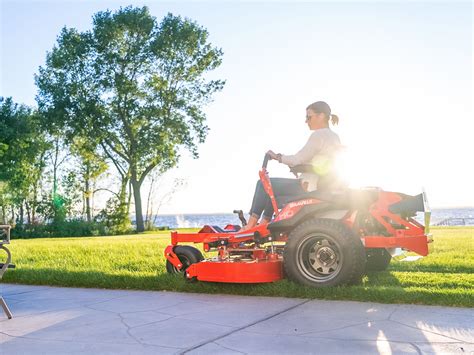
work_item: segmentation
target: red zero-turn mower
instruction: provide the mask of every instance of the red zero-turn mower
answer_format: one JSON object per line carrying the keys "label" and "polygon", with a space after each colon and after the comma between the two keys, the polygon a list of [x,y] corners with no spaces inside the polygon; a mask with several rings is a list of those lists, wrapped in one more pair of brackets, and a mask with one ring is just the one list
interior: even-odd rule
{"label": "red zero-turn mower", "polygon": [[[241,226],[229,225],[222,227],[206,225],[197,233],[171,233],[171,244],[165,250],[168,273],[184,273],[186,280],[234,283],[260,283],[277,281],[285,277],[305,285],[317,287],[359,283],[366,270],[373,271],[386,269],[396,249],[408,250],[423,256],[428,255],[428,243],[432,241],[428,233],[430,213],[424,193],[416,196],[411,196],[400,193],[384,191],[380,188],[348,189],[334,191],[318,190],[284,201],[276,201],[267,171],[269,157],[265,156],[264,163],[259,174],[265,190],[270,197],[275,211],[275,218],[269,224],[261,224],[252,229],[239,232]],[[180,243],[202,243],[205,252],[217,252],[214,257],[204,259],[200,250]],[[419,210],[425,213],[425,227],[413,219]],[[293,172],[307,171],[308,166],[292,167]],[[235,211],[244,225],[246,221],[241,211]]]}

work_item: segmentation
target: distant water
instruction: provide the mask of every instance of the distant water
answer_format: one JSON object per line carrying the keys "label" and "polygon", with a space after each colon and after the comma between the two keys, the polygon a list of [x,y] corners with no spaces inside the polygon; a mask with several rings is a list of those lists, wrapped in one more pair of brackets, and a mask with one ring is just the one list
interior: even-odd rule
{"label": "distant water", "polygon": [[452,209],[432,209],[431,225],[435,225],[447,220],[450,219],[448,222],[449,225],[474,225],[474,208],[456,208]]}
{"label": "distant water", "polygon": [[197,228],[201,227],[205,225],[211,225],[224,226],[228,224],[236,224],[240,225],[240,221],[235,214],[180,214],[175,215],[158,215],[156,219],[155,226],[167,226],[172,229],[173,228]]}
{"label": "distant water", "polygon": [[[238,217],[234,214],[178,214],[176,215],[158,215],[155,224],[157,226],[167,226],[172,229],[175,228],[198,228],[206,225],[215,225],[223,227],[228,224],[240,224]],[[474,225],[474,208],[458,208],[454,209],[432,209],[431,225],[435,225],[447,219],[451,219],[448,225],[462,225],[463,221],[467,225]],[[423,222],[423,214],[419,212],[417,219],[421,222]]]}

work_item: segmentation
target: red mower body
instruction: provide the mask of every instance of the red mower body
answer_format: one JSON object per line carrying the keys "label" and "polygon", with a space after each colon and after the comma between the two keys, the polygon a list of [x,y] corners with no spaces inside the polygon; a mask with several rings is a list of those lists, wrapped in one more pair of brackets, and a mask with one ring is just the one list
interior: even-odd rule
{"label": "red mower body", "polygon": [[[216,226],[205,226],[197,233],[179,233],[174,230],[171,234],[171,244],[165,250],[168,272],[183,272],[188,280],[235,283],[256,283],[273,282],[284,278],[284,259],[289,251],[285,251],[285,247],[294,230],[310,221],[331,221],[332,225],[338,224],[357,238],[367,253],[382,250],[386,252],[400,248],[424,256],[428,255],[429,231],[429,220],[430,214],[424,194],[413,196],[372,188],[357,190],[346,189],[339,191],[314,191],[278,205],[273,193],[265,163],[260,173],[260,178],[267,193],[271,199],[276,213],[274,218],[270,223],[257,226],[244,232],[240,232],[240,226],[228,225],[223,228]],[[339,242],[328,236],[327,240],[319,238],[312,247],[308,247],[306,259],[300,256],[303,274],[307,268],[313,275],[309,274],[309,279],[324,280],[313,285],[330,286],[339,283],[330,275],[341,269],[342,257],[337,254],[343,247],[344,241]],[[182,243],[201,243],[205,252],[215,252],[213,257],[204,259],[198,250],[188,255],[186,250],[179,255],[175,252]],[[413,218],[420,211],[425,213],[425,227]],[[325,231],[313,233],[316,237]],[[345,278],[356,278],[361,276],[356,275]],[[361,272],[359,262],[357,274]]]}

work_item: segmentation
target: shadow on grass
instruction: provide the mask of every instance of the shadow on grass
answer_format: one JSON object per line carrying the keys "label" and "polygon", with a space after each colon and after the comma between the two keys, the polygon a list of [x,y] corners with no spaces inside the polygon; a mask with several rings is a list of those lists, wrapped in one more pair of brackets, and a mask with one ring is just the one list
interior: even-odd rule
{"label": "shadow on grass", "polygon": [[473,273],[474,269],[471,265],[447,265],[444,263],[435,264],[437,263],[427,263],[405,262],[399,262],[394,266],[390,266],[388,270],[390,271],[409,272],[418,272],[441,273]]}
{"label": "shadow on grass", "polygon": [[365,277],[361,285],[324,288],[314,288],[300,285],[285,279],[275,283],[259,284],[231,284],[202,282],[188,283],[182,276],[163,273],[154,274],[141,272],[134,272],[113,274],[99,271],[69,271],[46,268],[19,268],[6,274],[4,278],[5,282],[35,285],[114,289],[124,289],[187,292],[255,296],[285,297],[332,300],[345,300],[387,303],[404,303],[472,307],[472,294],[461,292],[457,290],[416,287],[403,287],[395,276],[388,272],[371,273]]}

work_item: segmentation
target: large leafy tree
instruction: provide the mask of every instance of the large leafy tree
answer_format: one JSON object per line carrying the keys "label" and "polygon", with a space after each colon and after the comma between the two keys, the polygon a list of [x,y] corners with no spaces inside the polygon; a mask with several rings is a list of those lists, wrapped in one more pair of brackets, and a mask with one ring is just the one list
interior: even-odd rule
{"label": "large leafy tree", "polygon": [[58,38],[57,44],[47,56],[46,65],[40,68],[36,80],[39,91],[37,98],[38,106],[47,118],[50,127],[57,127],[71,136],[89,137],[98,143],[100,147],[116,168],[125,183],[129,181],[133,189],[137,227],[137,231],[144,231],[140,188],[147,175],[154,169],[165,171],[177,164],[182,147],[189,150],[194,157],[198,156],[197,145],[205,140],[208,129],[203,107],[211,101],[213,94],[221,90],[224,84],[223,80],[211,80],[206,74],[221,65],[222,51],[208,43],[208,31],[191,20],[168,14],[159,24],[146,7],[140,8],[126,7],[113,13],[109,11],[97,13],[93,18],[93,29],[85,32],[64,28]]}

